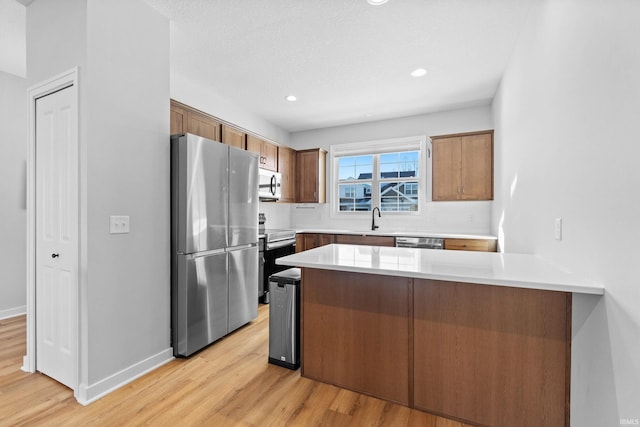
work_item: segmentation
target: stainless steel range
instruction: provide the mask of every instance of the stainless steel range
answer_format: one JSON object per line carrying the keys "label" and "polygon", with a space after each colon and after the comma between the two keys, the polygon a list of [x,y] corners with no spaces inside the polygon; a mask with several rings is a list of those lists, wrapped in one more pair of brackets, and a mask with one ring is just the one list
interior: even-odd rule
{"label": "stainless steel range", "polygon": [[274,262],[278,258],[295,253],[296,234],[295,230],[278,229],[266,229],[260,238],[261,262],[261,274],[259,274],[259,291],[260,301],[267,304],[269,301],[268,289],[267,285],[269,276],[290,267],[278,265]]}

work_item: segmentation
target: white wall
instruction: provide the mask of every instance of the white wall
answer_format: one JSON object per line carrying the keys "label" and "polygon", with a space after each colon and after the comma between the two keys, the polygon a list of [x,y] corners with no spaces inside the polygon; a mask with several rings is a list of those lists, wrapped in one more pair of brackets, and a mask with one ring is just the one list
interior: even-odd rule
{"label": "white wall", "polygon": [[0,71],[0,127],[2,131],[0,135],[0,196],[1,203],[0,214],[0,319],[24,313],[26,308],[26,173],[27,123],[26,80]]}
{"label": "white wall", "polygon": [[[637,244],[640,233],[638,190],[640,176],[637,125],[640,109],[640,57],[638,53],[640,2],[628,0],[547,0],[535,9],[507,69],[493,104],[496,135],[496,194],[492,224],[494,231],[500,234],[505,251],[535,253],[589,280],[604,284],[607,294],[603,297],[573,296],[571,426],[617,426],[628,420],[637,425],[640,421],[640,286],[635,264],[640,257],[640,248]],[[563,217],[563,241],[554,241],[554,220]]]}
{"label": "white wall", "polygon": [[[169,24],[167,19],[140,0],[88,0],[87,44],[89,77],[86,88],[88,94],[86,122],[87,129],[88,253],[87,319],[89,326],[88,363],[90,367],[88,385],[92,384],[170,347],[170,216],[169,83]],[[109,235],[109,215],[130,215],[130,234]]]}
{"label": "white wall", "polygon": [[6,72],[21,77],[26,77],[26,7],[15,0],[0,0],[0,71]]}
{"label": "white wall", "polygon": [[[447,134],[492,129],[493,125],[491,106],[484,106],[471,108],[342,126],[292,133],[291,144],[294,149],[323,148],[329,152],[330,146],[336,144],[398,138],[419,135],[433,136]],[[420,215],[404,216],[385,214],[377,221],[381,230],[450,232],[469,233],[489,233],[491,216],[492,202],[423,202]],[[329,201],[332,193],[331,180],[327,179],[327,204],[315,204],[291,205],[291,221],[293,226],[299,229],[320,229],[325,228],[359,230],[364,231],[370,229],[371,216],[367,214],[352,218],[336,217],[332,215]],[[331,176],[329,156],[327,156],[327,177]],[[428,175],[428,186],[432,183]]]}
{"label": "white wall", "polygon": [[[170,357],[169,172],[169,22],[140,0],[36,0],[27,10],[28,75],[32,84],[79,65],[81,173],[81,254],[87,269],[81,271],[80,298],[81,351],[80,399],[86,402],[117,386]],[[131,233],[123,235],[109,235],[109,215],[130,215]]]}

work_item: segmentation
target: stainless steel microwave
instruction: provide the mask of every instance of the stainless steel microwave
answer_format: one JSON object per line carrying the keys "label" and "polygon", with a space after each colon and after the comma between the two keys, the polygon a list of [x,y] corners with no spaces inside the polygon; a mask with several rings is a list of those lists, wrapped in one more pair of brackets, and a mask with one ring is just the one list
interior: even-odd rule
{"label": "stainless steel microwave", "polygon": [[270,171],[265,169],[259,169],[259,198],[262,200],[276,200],[280,199],[281,195],[281,174],[277,172]]}

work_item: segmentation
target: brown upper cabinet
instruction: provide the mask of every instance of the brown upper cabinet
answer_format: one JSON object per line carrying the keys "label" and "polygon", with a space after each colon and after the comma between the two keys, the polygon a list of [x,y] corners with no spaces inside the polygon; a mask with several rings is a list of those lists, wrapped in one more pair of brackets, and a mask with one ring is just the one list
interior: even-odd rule
{"label": "brown upper cabinet", "polygon": [[326,151],[321,149],[315,149],[310,149],[297,151],[296,167],[297,187],[297,202],[302,203],[326,203]]}
{"label": "brown upper cabinet", "polygon": [[278,171],[278,146],[270,143],[252,135],[247,135],[246,149],[259,155],[259,164],[261,168],[270,170],[275,172]]}
{"label": "brown upper cabinet", "polygon": [[190,133],[216,141],[221,141],[221,122],[217,120],[212,116],[206,114],[172,100],[171,99],[170,110],[170,134]]}
{"label": "brown upper cabinet", "polygon": [[281,197],[279,202],[292,203],[296,202],[296,151],[288,147],[280,146],[278,149],[278,170],[281,174],[282,179],[281,184]]}
{"label": "brown upper cabinet", "polygon": [[469,200],[493,200],[493,130],[438,136],[432,137],[433,154],[432,199],[436,201]]}
{"label": "brown upper cabinet", "polygon": [[187,110],[179,105],[174,101],[172,99],[170,106],[170,135],[186,133]]}
{"label": "brown upper cabinet", "polygon": [[227,145],[242,149],[244,150],[246,148],[247,134],[240,130],[231,126],[222,123],[222,137],[221,142]]}

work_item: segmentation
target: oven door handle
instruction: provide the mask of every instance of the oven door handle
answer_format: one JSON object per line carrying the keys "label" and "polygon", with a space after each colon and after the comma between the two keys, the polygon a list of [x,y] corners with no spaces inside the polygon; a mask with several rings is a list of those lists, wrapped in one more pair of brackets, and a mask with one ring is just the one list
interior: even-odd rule
{"label": "oven door handle", "polygon": [[295,240],[285,240],[281,241],[278,241],[267,243],[265,249],[266,251],[280,248],[282,247],[291,246],[295,247]]}

